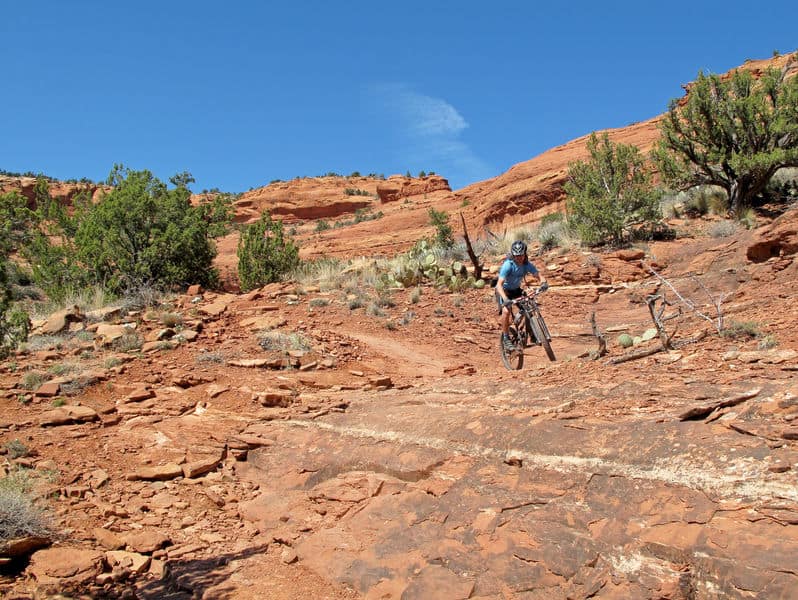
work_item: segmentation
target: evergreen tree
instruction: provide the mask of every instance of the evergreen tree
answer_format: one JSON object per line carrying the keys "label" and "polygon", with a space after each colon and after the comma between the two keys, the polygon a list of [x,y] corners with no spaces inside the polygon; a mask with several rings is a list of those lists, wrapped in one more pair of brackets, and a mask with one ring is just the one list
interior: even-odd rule
{"label": "evergreen tree", "polygon": [[241,234],[237,248],[238,264],[238,272],[241,289],[247,291],[279,280],[282,275],[296,267],[299,263],[299,250],[291,238],[286,236],[283,229],[283,224],[281,220],[272,220],[269,212],[264,212],[261,216],[260,220],[245,227]]}
{"label": "evergreen tree", "polygon": [[717,75],[699,73],[697,80],[690,85],[684,102],[673,100],[661,125],[662,138],[655,155],[664,180],[673,187],[683,189],[704,184],[720,186],[727,191],[730,211],[738,215],[765,187],[775,172],[781,167],[798,166],[798,77],[786,78],[788,70],[798,61],[796,53],[783,69],[767,68],[758,79],[748,70],[735,70],[727,79]]}
{"label": "evergreen tree", "polygon": [[652,174],[638,148],[631,145],[612,143],[606,131],[600,139],[594,132],[586,143],[591,160],[574,162],[569,165],[568,178],[564,186],[567,195],[566,204],[569,226],[575,230],[582,241],[588,244],[612,243],[619,244],[646,227],[651,226],[660,220],[659,200],[662,193],[652,185]]}

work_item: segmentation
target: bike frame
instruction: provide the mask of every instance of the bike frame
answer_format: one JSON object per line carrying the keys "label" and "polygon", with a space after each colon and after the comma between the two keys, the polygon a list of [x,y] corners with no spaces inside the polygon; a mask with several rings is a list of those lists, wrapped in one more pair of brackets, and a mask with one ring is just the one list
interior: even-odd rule
{"label": "bike frame", "polygon": [[[506,348],[502,340],[502,355],[505,365],[508,369],[520,369],[523,364],[523,358],[524,348],[527,347],[530,336],[534,338],[534,344],[542,346],[551,362],[557,359],[550,345],[551,335],[541,314],[535,297],[541,292],[541,288],[537,288],[531,293],[525,292],[518,298],[511,300],[506,306],[510,313],[511,323],[511,336],[516,347],[512,349]],[[515,313],[513,310],[514,305],[519,309]]]}

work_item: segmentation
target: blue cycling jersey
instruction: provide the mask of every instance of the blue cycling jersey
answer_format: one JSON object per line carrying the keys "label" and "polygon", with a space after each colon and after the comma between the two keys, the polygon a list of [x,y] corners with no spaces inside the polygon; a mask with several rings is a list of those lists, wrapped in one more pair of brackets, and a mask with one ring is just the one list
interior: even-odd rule
{"label": "blue cycling jersey", "polygon": [[524,274],[538,275],[538,271],[534,265],[530,262],[519,265],[512,259],[506,259],[499,271],[499,278],[504,278],[502,287],[506,290],[520,289]]}

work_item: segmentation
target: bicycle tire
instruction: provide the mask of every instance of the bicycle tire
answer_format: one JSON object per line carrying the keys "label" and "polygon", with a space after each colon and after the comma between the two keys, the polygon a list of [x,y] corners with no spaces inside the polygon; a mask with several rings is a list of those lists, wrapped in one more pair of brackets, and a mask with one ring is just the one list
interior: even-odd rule
{"label": "bicycle tire", "polygon": [[500,334],[499,338],[500,352],[505,367],[509,370],[519,370],[523,367],[524,357],[524,350],[522,345],[519,341],[519,333],[515,326],[511,326],[508,330],[508,336],[514,347],[511,351],[505,346],[503,336]]}
{"label": "bicycle tire", "polygon": [[551,347],[549,339],[547,335],[547,328],[541,315],[537,314],[532,317],[530,321],[532,328],[532,330],[539,344],[543,347],[546,354],[550,361],[556,361],[556,357]]}

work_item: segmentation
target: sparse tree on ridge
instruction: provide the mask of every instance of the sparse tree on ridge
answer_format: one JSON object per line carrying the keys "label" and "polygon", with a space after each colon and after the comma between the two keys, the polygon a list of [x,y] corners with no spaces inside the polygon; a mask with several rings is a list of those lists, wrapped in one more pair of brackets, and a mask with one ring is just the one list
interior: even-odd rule
{"label": "sparse tree on ridge", "polygon": [[787,77],[788,70],[798,62],[798,54],[790,58],[783,69],[767,68],[758,79],[748,70],[736,70],[727,78],[712,74],[699,73],[697,80],[690,85],[685,102],[673,101],[661,125],[662,137],[655,154],[659,170],[665,182],[678,190],[704,184],[720,186],[727,191],[730,211],[738,216],[765,187],[775,172],[781,167],[798,166],[798,76]]}
{"label": "sparse tree on ridge", "polygon": [[577,161],[569,165],[568,178],[564,186],[567,197],[566,204],[569,225],[576,231],[582,241],[590,245],[605,243],[620,244],[641,229],[658,222],[660,218],[659,201],[662,193],[652,183],[652,173],[639,149],[635,146],[611,142],[606,132],[600,137],[593,133],[586,144],[591,158],[587,161]]}

